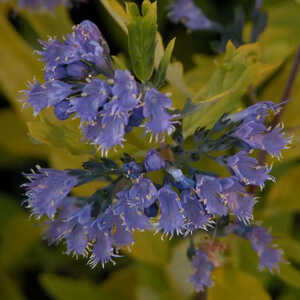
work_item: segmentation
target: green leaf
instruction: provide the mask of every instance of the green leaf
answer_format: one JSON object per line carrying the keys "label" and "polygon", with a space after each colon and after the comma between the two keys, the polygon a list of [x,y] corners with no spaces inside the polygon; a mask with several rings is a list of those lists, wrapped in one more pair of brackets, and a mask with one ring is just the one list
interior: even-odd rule
{"label": "green leaf", "polygon": [[192,103],[200,103],[205,100],[223,95],[222,99],[210,105],[206,105],[200,110],[198,110],[193,114],[184,119],[183,124],[183,128],[184,136],[186,137],[192,134],[197,127],[202,126],[210,127],[226,112],[230,112],[238,108],[241,104],[242,97],[246,92],[250,85],[252,84],[260,78],[265,76],[264,70],[270,66],[261,63],[260,60],[261,56],[258,44],[250,44],[242,46],[236,49],[230,41],[226,48],[226,52],[224,56],[219,62],[217,68],[207,83],[192,99]]}
{"label": "green leaf", "polygon": [[163,58],[164,54],[164,46],[162,37],[160,33],[158,32],[157,31],[156,40],[156,47],[155,52],[154,63],[155,69],[158,69],[160,63],[162,58]]}
{"label": "green leaf", "polygon": [[167,72],[168,67],[170,63],[171,58],[175,43],[175,38],[169,42],[169,43],[163,56],[159,65],[159,67],[156,73],[155,72],[154,85],[158,88],[159,88],[164,84]]}
{"label": "green leaf", "polygon": [[297,288],[300,288],[300,271],[299,271],[294,267],[290,264],[282,263],[280,265],[280,270],[277,275],[277,276],[288,284]]}
{"label": "green leaf", "polygon": [[300,242],[297,241],[287,236],[283,236],[285,237],[280,237],[275,241],[284,252],[285,256],[290,260],[292,260],[298,263],[300,263],[300,255],[299,257],[300,251]]}
{"label": "green leaf", "polygon": [[279,297],[278,300],[291,300],[300,299],[300,290],[298,289],[294,289],[290,288],[288,289],[284,289],[286,290],[282,292]]}
{"label": "green leaf", "polygon": [[83,300],[81,299],[90,300],[113,300],[113,298],[107,293],[100,290],[98,286],[90,282],[83,278],[79,280],[67,278],[62,276],[58,276],[53,274],[44,274],[40,277],[40,281],[42,285],[49,293],[51,295],[57,300]]}
{"label": "green leaf", "polygon": [[121,28],[127,35],[128,31],[126,24],[128,21],[128,17],[125,10],[124,9],[120,3],[116,0],[100,0],[100,1],[102,4]]}
{"label": "green leaf", "polygon": [[173,251],[170,262],[166,269],[168,275],[173,289],[175,289],[183,295],[188,296],[192,294],[194,290],[193,286],[189,279],[193,271],[191,264],[187,256],[187,250],[189,246],[189,242],[186,240],[177,245],[172,249]]}
{"label": "green leaf", "polygon": [[215,300],[219,299],[226,300],[240,299],[247,300],[269,300],[271,299],[267,292],[264,289],[261,283],[253,276],[247,273],[233,269],[223,267],[215,270],[213,278],[215,278],[215,282],[214,286],[208,289],[207,300]]}
{"label": "green leaf", "polygon": [[[17,157],[22,158],[30,156],[33,157],[46,158],[46,149],[42,146],[38,146],[31,141],[30,140],[27,134],[27,130],[26,126],[22,120],[10,109],[2,109],[0,112],[0,126],[1,130],[0,141],[0,145],[9,151],[9,152]],[[22,147],[19,146],[22,145]]]}
{"label": "green leaf", "polygon": [[288,171],[278,179],[277,183],[273,185],[267,197],[265,207],[263,213],[265,217],[280,213],[287,212],[293,213],[299,211],[300,211],[300,204],[298,196],[300,192],[300,187],[298,183],[298,179],[300,175],[300,167],[298,166]]}
{"label": "green leaf", "polygon": [[157,265],[164,265],[168,263],[169,255],[170,250],[168,241],[161,240],[160,234],[154,235],[152,231],[140,232],[134,232],[135,244],[132,250],[127,254],[139,261],[150,263]]}
{"label": "green leaf", "polygon": [[1,267],[4,269],[8,268],[12,268],[18,265],[29,249],[40,239],[41,235],[41,228],[37,227],[33,222],[29,220],[27,214],[23,213],[18,213],[11,218],[5,225],[1,234],[0,262]]}
{"label": "green leaf", "polygon": [[22,294],[19,287],[17,285],[9,276],[1,272],[0,273],[0,298],[4,300],[6,299],[9,300],[25,300],[25,298]]}
{"label": "green leaf", "polygon": [[[137,265],[133,264],[116,272],[114,272],[101,284],[100,289],[111,297],[110,299],[119,299],[130,300],[135,299],[136,286],[138,285],[138,281],[139,279],[137,275],[138,271],[137,270]],[[102,298],[105,300],[107,298]],[[116,290],[116,286],[118,287]]]}
{"label": "green leaf", "polygon": [[6,47],[0,47],[0,62],[1,66],[0,71],[0,82],[2,90],[9,100],[17,113],[25,120],[29,120],[33,119],[32,112],[31,110],[23,110],[23,105],[20,101],[20,90],[24,90],[28,81],[32,81],[34,76],[38,79],[42,79],[42,63],[38,60],[37,56],[33,54],[33,50],[25,41],[14,29],[7,19],[7,10],[2,2],[0,2],[0,28],[1,26],[0,44]]}
{"label": "green leaf", "polygon": [[136,4],[132,3],[126,3],[127,11],[129,17],[129,21],[127,26],[128,30],[128,42],[129,52],[131,60],[132,68],[137,78],[141,80],[142,82],[146,82],[151,76],[154,68],[154,60],[156,44],[157,24],[157,11],[156,2],[152,3],[148,0],[143,2],[142,9],[142,14],[141,16],[138,8]]}
{"label": "green leaf", "polygon": [[68,12],[67,8],[63,6],[57,6],[53,12],[49,14],[48,12],[40,13],[33,13],[28,10],[24,10],[22,13],[24,16],[30,23],[42,39],[47,40],[51,36],[55,36],[61,38],[72,31],[72,23],[70,18]]}
{"label": "green leaf", "polygon": [[[5,226],[10,220],[12,218],[21,211],[21,207],[19,206],[17,201],[9,195],[5,194],[1,192],[0,195],[0,235],[2,235],[4,230]],[[0,244],[1,246],[1,242],[0,240]]]}
{"label": "green leaf", "polygon": [[171,64],[170,64],[167,70],[167,80],[171,85],[173,87],[181,93],[185,99],[181,99],[181,102],[184,106],[185,100],[188,98],[192,98],[193,94],[190,89],[187,85],[184,79],[183,65],[179,62],[175,62]]}
{"label": "green leaf", "polygon": [[27,124],[29,131],[31,137],[39,142],[44,143],[52,147],[58,148],[62,148],[69,151],[72,155],[87,154],[93,155],[94,151],[93,146],[87,144],[83,141],[83,137],[80,131],[79,124],[79,120],[70,119],[63,121],[58,120],[50,109],[49,109],[42,112],[39,116],[37,121],[28,122]]}

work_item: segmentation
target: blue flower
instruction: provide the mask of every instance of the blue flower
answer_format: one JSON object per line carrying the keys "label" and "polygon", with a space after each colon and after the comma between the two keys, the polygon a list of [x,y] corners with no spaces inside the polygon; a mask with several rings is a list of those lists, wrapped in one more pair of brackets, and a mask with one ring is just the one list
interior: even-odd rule
{"label": "blue flower", "polygon": [[282,258],[282,250],[270,247],[266,247],[259,257],[259,267],[262,269],[266,268],[270,270],[272,272],[274,268],[278,270],[279,270],[279,262],[283,262],[284,261]]}
{"label": "blue flower", "polygon": [[87,247],[89,243],[89,234],[86,226],[83,226],[79,224],[76,224],[72,230],[72,231],[64,235],[64,237],[66,241],[67,249],[66,253],[68,254],[72,253],[77,256],[78,255],[87,256],[88,252]]}
{"label": "blue flower", "polygon": [[107,101],[111,93],[111,90],[107,83],[103,80],[97,78],[94,79],[83,88],[82,92],[81,97],[75,97],[70,100],[71,106],[71,111],[76,112],[77,116],[83,121],[87,121],[90,122],[94,121],[97,117],[99,113],[99,109],[103,107],[103,106]]}
{"label": "blue flower", "polygon": [[260,226],[252,226],[248,232],[246,232],[246,238],[250,241],[253,248],[256,252],[261,253],[264,251],[265,247],[272,243],[273,239],[273,238],[269,231],[267,231],[264,227]]}
{"label": "blue flower", "polygon": [[168,16],[173,22],[177,23],[181,22],[188,28],[191,30],[210,30],[219,31],[223,28],[218,24],[213,22],[206,17],[198,6],[196,6],[193,0],[177,0],[170,6],[170,10]]}
{"label": "blue flower", "polygon": [[106,263],[113,261],[112,260],[113,255],[114,257],[112,241],[110,235],[104,232],[99,231],[97,234],[96,242],[93,246],[92,254],[91,255],[88,264],[93,268],[94,268],[100,263],[101,263],[103,268]]}
{"label": "blue flower", "polygon": [[144,165],[147,172],[156,171],[161,169],[165,167],[165,162],[159,154],[153,147],[147,154],[144,163]]}
{"label": "blue flower", "polygon": [[198,292],[203,291],[208,287],[212,286],[211,274],[214,267],[213,263],[212,262],[209,258],[208,254],[201,250],[197,250],[192,260],[192,265],[196,270],[196,272],[190,277],[190,281],[194,284],[195,290]]}
{"label": "blue flower", "polygon": [[114,113],[112,110],[114,106],[113,101],[109,102],[111,103],[106,104],[101,117],[97,119],[94,123],[84,126],[83,132],[88,140],[95,145],[99,146],[103,155],[107,155],[108,152],[111,148],[122,144],[124,140],[125,131],[125,127],[128,122],[128,114],[125,113],[119,114]]}
{"label": "blue flower", "polygon": [[206,209],[209,214],[226,215],[227,213],[227,209],[224,204],[224,202],[220,196],[221,190],[222,192],[222,187],[219,179],[211,176],[203,175],[197,175],[196,178],[196,188],[195,190],[197,195],[203,203],[204,204]]}
{"label": "blue flower", "polygon": [[174,122],[172,122],[172,116],[167,112],[166,108],[171,108],[172,104],[170,99],[165,95],[161,93],[157,90],[153,88],[149,89],[144,96],[144,100],[143,113],[145,118],[149,118],[145,125],[147,132],[151,133],[158,139],[160,135],[162,135],[165,133],[171,134],[174,130]]}
{"label": "blue flower", "polygon": [[71,107],[70,101],[68,100],[63,100],[54,106],[54,112],[57,119],[61,120],[65,120],[69,118],[73,113]]}
{"label": "blue flower", "polygon": [[182,172],[181,170],[174,167],[169,167],[165,170],[172,176],[174,180],[174,184],[177,188],[182,190],[186,189],[190,189],[194,187],[195,186],[195,182],[191,179],[187,178]]}
{"label": "blue flower", "polygon": [[250,106],[243,110],[234,114],[229,115],[227,118],[234,122],[242,121],[245,122],[254,121],[259,122],[257,121],[263,122],[266,117],[269,113],[271,111],[275,112],[275,113],[279,112],[281,106],[270,101],[262,101]]}
{"label": "blue flower", "polygon": [[275,128],[270,131],[267,131],[265,135],[262,137],[261,146],[262,144],[261,149],[267,151],[270,155],[275,156],[279,158],[281,157],[281,150],[283,149],[287,149],[288,147],[287,145],[291,143],[291,138],[287,138],[281,128],[278,124]]}
{"label": "blue flower", "polygon": [[71,222],[73,221],[77,224],[83,225],[87,224],[92,221],[91,220],[92,207],[90,204],[86,204],[86,205],[79,209],[68,218],[66,220],[67,222]]}
{"label": "blue flower", "polygon": [[134,161],[130,161],[132,162],[127,163],[122,166],[122,170],[125,172],[127,177],[133,180],[137,179],[141,176],[143,171],[143,167],[139,164],[138,164]]}
{"label": "blue flower", "polygon": [[18,3],[19,6],[23,8],[35,10],[51,10],[56,6],[60,4],[66,4],[66,0],[53,0],[49,1],[39,0],[19,0]]}
{"label": "blue flower", "polygon": [[262,187],[266,180],[273,180],[273,177],[269,173],[271,169],[264,166],[260,166],[255,158],[248,156],[246,151],[241,151],[235,155],[227,158],[227,163],[233,172],[239,179],[242,182],[247,185],[256,185]]}
{"label": "blue flower", "polygon": [[137,207],[135,207],[129,206],[129,191],[127,190],[121,190],[117,195],[119,201],[114,205],[113,210],[114,214],[119,215],[123,221],[126,228],[130,231],[132,231],[136,229],[140,230],[144,230],[150,228],[150,224],[148,218],[139,211]]}
{"label": "blue flower", "polygon": [[24,92],[28,95],[26,100],[30,106],[32,106],[35,115],[39,114],[43,109],[49,106],[54,106],[69,96],[72,92],[72,86],[66,83],[60,81],[54,80],[45,82],[42,86],[37,82],[30,85],[30,90]]}
{"label": "blue flower", "polygon": [[239,179],[234,176],[227,178],[221,180],[222,190],[221,195],[227,205],[234,215],[240,220],[246,223],[253,218],[253,208],[256,202],[254,197],[250,194],[246,193],[244,186],[240,184]]}
{"label": "blue flower", "polygon": [[[263,122],[264,120],[260,118],[257,119],[258,114],[254,119],[250,114],[236,130],[233,135],[249,145],[250,148],[264,150],[273,156],[280,157],[280,153],[282,149],[286,149],[288,144],[291,142],[291,138],[286,138],[279,124],[274,128],[267,129]],[[261,115],[266,115],[262,110]]]}
{"label": "blue flower", "polygon": [[68,78],[74,80],[82,80],[88,77],[89,74],[92,73],[92,69],[85,63],[81,61],[76,61],[78,62],[71,63],[64,66],[59,66],[57,69],[57,74],[59,74],[59,70],[61,70],[61,74],[59,75],[59,79],[66,78]]}
{"label": "blue flower", "polygon": [[128,123],[125,129],[126,133],[130,132],[134,127],[138,127],[143,123],[144,119],[143,111],[143,107],[139,106],[141,107],[138,107],[134,108],[130,115],[128,122]]}
{"label": "blue flower", "polygon": [[26,174],[27,179],[31,182],[25,184],[28,207],[32,209],[32,214],[38,217],[43,217],[41,216],[46,215],[50,218],[54,218],[56,211],[62,204],[64,198],[69,194],[71,190],[77,183],[77,179],[69,174],[65,171],[56,170],[50,169],[45,169],[39,168],[38,173]]}
{"label": "blue flower", "polygon": [[182,231],[184,223],[184,217],[182,212],[182,208],[180,203],[180,199],[177,194],[170,185],[164,185],[158,192],[158,199],[160,207],[161,215],[159,220],[158,229],[163,231],[163,233],[167,235],[170,234],[171,238],[175,233],[180,234]]}
{"label": "blue flower", "polygon": [[[49,39],[47,42],[41,41],[43,47],[43,51],[38,51],[46,65],[45,66],[45,76],[46,80],[55,79],[61,79],[70,76],[70,79],[82,79],[90,73],[95,74],[102,73],[112,78],[113,74],[111,62],[109,55],[109,48],[96,25],[89,21],[87,20],[74,27],[74,31],[72,34],[68,34],[64,42],[61,42],[56,39]],[[92,69],[88,64],[84,64],[87,62],[93,65]]]}
{"label": "blue flower", "polygon": [[211,217],[206,211],[203,205],[198,198],[192,191],[184,190],[181,194],[181,204],[183,208],[184,212],[183,213],[186,219],[186,220],[188,227],[187,227],[189,231],[192,231],[196,229],[206,229],[206,227],[210,222],[211,224]]}
{"label": "blue flower", "polygon": [[67,222],[66,220],[78,210],[78,208],[74,203],[75,199],[70,197],[65,197],[59,207],[59,211],[57,217],[48,221],[47,220],[48,227],[45,235],[50,245],[64,238],[66,234],[68,234],[73,228],[75,224],[75,222]]}
{"label": "blue flower", "polygon": [[118,100],[117,102],[119,111],[124,111],[129,112],[127,111],[132,110],[137,106],[138,102],[138,90],[136,82],[134,78],[130,73],[129,71],[116,70],[115,72],[114,83],[115,81],[113,88],[112,86],[112,91],[115,98],[116,96]]}
{"label": "blue flower", "polygon": [[279,269],[278,263],[284,261],[282,257],[283,252],[279,249],[275,248],[272,244],[273,238],[269,231],[267,231],[264,227],[255,225],[253,226],[246,226],[239,224],[235,224],[234,229],[235,233],[247,239],[251,242],[252,248],[257,252],[259,259],[259,268],[268,268],[271,272],[274,268]]}
{"label": "blue flower", "polygon": [[155,201],[157,197],[157,190],[156,188],[150,179],[146,178],[142,178],[139,180],[130,188],[129,193],[129,197],[128,201],[131,206],[135,206],[139,208],[140,209],[146,208],[152,205]]}

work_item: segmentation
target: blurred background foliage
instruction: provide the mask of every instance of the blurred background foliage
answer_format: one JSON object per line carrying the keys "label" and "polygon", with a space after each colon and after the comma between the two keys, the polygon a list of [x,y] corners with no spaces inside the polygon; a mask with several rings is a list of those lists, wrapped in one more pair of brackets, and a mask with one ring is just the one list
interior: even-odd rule
{"label": "blurred background foliage", "polygon": [[[38,39],[45,39],[49,36],[61,37],[71,31],[71,26],[87,18],[97,24],[111,47],[111,51],[120,67],[128,65],[127,39],[124,24],[126,17],[123,8],[124,1],[110,0],[90,0],[65,7],[59,6],[52,13],[27,11],[17,8],[13,1],[0,2],[0,165],[1,171],[0,192],[0,299],[7,300],[44,299],[66,300],[87,299],[158,300],[181,299],[200,299],[193,292],[188,279],[192,271],[186,255],[187,242],[177,239],[162,241],[159,235],[153,236],[152,232],[136,233],[136,245],[132,250],[123,249],[129,255],[117,260],[117,266],[108,266],[91,270],[83,259],[76,260],[62,254],[64,246],[48,247],[47,242],[41,239],[44,225],[40,222],[28,219],[28,214],[21,205],[23,192],[20,186],[24,180],[21,173],[27,172],[37,164],[54,167],[59,169],[80,167],[81,163],[95,154],[92,148],[82,143],[77,120],[64,121],[64,125],[52,116],[52,111],[45,111],[41,117],[34,119],[30,109],[24,109],[19,91],[26,88],[26,84],[34,78],[42,80],[42,64],[33,50],[39,49]],[[183,26],[171,24],[166,17],[167,7],[171,0],[157,0],[159,30],[157,58],[161,55],[158,51],[176,35],[173,63],[168,70],[168,85],[162,89],[166,92],[171,92],[176,107],[182,108],[187,97],[203,106],[201,110],[190,116],[184,124],[185,136],[191,134],[196,119],[198,125],[208,125],[226,111],[261,100],[280,101],[290,73],[297,46],[300,40],[300,0],[266,0],[262,9],[268,13],[268,26],[257,43],[245,45],[237,49],[229,43],[225,55],[216,55],[212,50],[211,43],[219,38],[211,32],[199,32],[189,33]],[[285,151],[283,161],[274,161],[273,175],[277,177],[277,184],[268,184],[264,191],[260,192],[260,200],[255,211],[256,219],[270,227],[290,264],[282,264],[280,273],[273,274],[257,271],[257,257],[247,242],[235,237],[226,237],[227,248],[223,267],[216,270],[214,274],[215,285],[207,293],[207,300],[262,299],[272,299],[285,300],[300,299],[300,203],[299,199],[300,157],[300,76],[297,76],[283,119],[287,132],[295,137],[290,150]],[[205,13],[214,20],[227,24],[232,21],[234,7],[241,6],[249,13],[253,0],[203,0],[198,2]],[[131,134],[125,151],[132,152],[148,147],[138,134]],[[90,185],[75,191],[81,195],[91,194],[97,187]],[[244,37],[247,42],[250,30],[248,24],[244,30]],[[201,165],[206,168],[213,169],[211,165]],[[197,238],[202,239],[206,237],[200,234]],[[221,96],[222,102],[216,101]]]}

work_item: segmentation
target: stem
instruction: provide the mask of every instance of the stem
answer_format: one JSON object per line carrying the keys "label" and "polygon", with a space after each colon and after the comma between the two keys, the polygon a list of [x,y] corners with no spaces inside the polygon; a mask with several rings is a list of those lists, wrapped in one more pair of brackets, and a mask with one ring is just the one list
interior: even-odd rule
{"label": "stem", "polygon": [[[287,82],[284,90],[282,98],[280,102],[281,103],[283,103],[280,111],[274,118],[270,125],[273,128],[279,123],[284,112],[289,99],[300,67],[300,43],[299,45],[296,52],[296,53],[292,68]],[[267,153],[265,151],[261,151],[258,160],[260,164],[264,164],[266,160]]]}
{"label": "stem", "polygon": [[[280,102],[282,104],[280,112],[276,115],[270,125],[272,129],[273,128],[279,123],[284,112],[287,104],[289,102],[285,101],[288,100],[290,96],[300,67],[300,45],[299,43],[296,53],[291,71],[287,82],[284,90],[282,98]],[[258,158],[258,161],[260,165],[264,165],[265,161],[266,161],[267,153],[266,151],[260,151]],[[251,186],[249,190],[250,193],[255,194],[258,190],[256,186]]]}
{"label": "stem", "polygon": [[196,294],[195,300],[206,300],[207,298],[207,289],[206,289],[202,292],[200,292]]}

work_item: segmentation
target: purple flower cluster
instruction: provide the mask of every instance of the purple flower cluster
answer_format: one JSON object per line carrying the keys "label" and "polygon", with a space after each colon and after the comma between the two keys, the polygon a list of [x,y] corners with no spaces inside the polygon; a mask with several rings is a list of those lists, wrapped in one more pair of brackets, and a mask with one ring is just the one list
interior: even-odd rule
{"label": "purple flower cluster", "polygon": [[253,105],[242,111],[232,115],[228,117],[231,121],[242,121],[242,123],[237,130],[233,135],[247,144],[250,148],[263,150],[267,152],[271,155],[280,158],[280,153],[282,149],[286,149],[288,144],[291,142],[291,138],[286,138],[283,132],[283,128],[278,125],[274,128],[268,127],[264,124],[265,119],[268,114],[270,110],[276,113],[280,111],[280,106],[275,104],[272,102],[260,102],[254,105]]}
{"label": "purple flower cluster", "polygon": [[[260,259],[260,266],[273,270],[281,259],[281,251],[272,246],[272,237],[264,228],[251,224],[254,206],[257,200],[249,191],[250,186],[263,187],[266,181],[275,179],[270,175],[271,168],[261,164],[251,155],[253,149],[264,150],[273,156],[280,157],[281,150],[286,148],[290,141],[284,134],[281,127],[269,128],[266,120],[270,112],[277,113],[280,107],[271,102],[261,102],[235,114],[223,116],[212,129],[198,129],[189,147],[185,147],[180,125],[174,120],[178,115],[171,114],[172,102],[166,95],[153,88],[151,83],[139,83],[128,70],[116,70],[113,66],[108,45],[96,25],[86,20],[75,27],[73,32],[62,41],[54,39],[42,43],[45,49],[39,52],[45,64],[45,83],[34,82],[27,93],[26,103],[32,107],[35,115],[51,106],[57,118],[62,121],[71,117],[79,118],[85,139],[106,155],[111,148],[123,145],[127,133],[139,126],[157,140],[162,140],[165,134],[172,134],[173,143],[158,150],[152,148],[147,152],[143,161],[137,161],[127,153],[121,158],[122,166],[110,159],[92,160],[83,164],[83,169],[65,171],[39,168],[36,173],[26,174],[29,182],[25,184],[27,204],[36,218],[48,217],[48,229],[46,235],[50,243],[65,240],[67,253],[89,257],[89,264],[94,267],[98,264],[105,264],[117,256],[120,248],[134,243],[133,233],[137,230],[141,231],[150,229],[169,236],[180,235],[185,236],[199,230],[208,231],[222,219],[234,220],[233,231],[249,240]],[[209,252],[204,249],[195,252],[192,258],[192,265],[196,270],[191,279],[198,292],[211,285],[211,273],[214,265]],[[181,17],[176,21],[185,20],[191,26],[206,28],[214,26],[191,1],[177,1],[183,7],[175,13]],[[213,160],[229,171],[230,176],[224,177],[197,169],[188,160],[197,161],[205,157]],[[90,197],[77,198],[72,196],[72,188],[96,180],[104,180],[109,183],[106,187],[97,191]],[[231,154],[216,157],[209,155],[215,151],[227,151]],[[165,155],[163,150],[170,151],[171,155]]]}
{"label": "purple flower cluster", "polygon": [[272,235],[264,227],[256,225],[246,227],[242,224],[234,224],[232,227],[234,233],[250,241],[252,247],[257,253],[259,257],[259,267],[262,269],[266,268],[272,271],[275,269],[279,270],[279,262],[284,262],[282,255],[282,250],[278,249],[275,245],[272,245],[273,239]]}
{"label": "purple flower cluster", "polygon": [[195,5],[194,0],[177,0],[172,4],[170,6],[170,10],[168,15],[171,21],[175,23],[182,23],[191,30],[212,30],[217,31],[221,30],[221,26],[219,24],[208,19],[197,5]]}
{"label": "purple flower cluster", "polygon": [[208,287],[212,286],[211,274],[214,267],[213,263],[210,259],[207,253],[202,250],[197,250],[193,258],[192,263],[192,267],[196,270],[194,274],[190,277],[190,282],[194,283],[195,289],[197,292],[203,291]]}
{"label": "purple flower cluster", "polygon": [[20,7],[32,10],[51,10],[58,5],[63,4],[61,5],[65,5],[67,1],[65,0],[19,0],[18,3],[18,4]]}
{"label": "purple flower cluster", "polygon": [[174,128],[173,116],[168,111],[172,106],[171,99],[154,88],[150,88],[137,82],[128,70],[114,70],[110,55],[109,47],[95,24],[89,21],[84,21],[75,27],[73,32],[67,36],[63,42],[56,39],[51,39],[42,43],[44,50],[38,52],[45,63],[44,73],[46,82],[42,84],[36,82],[31,85],[29,91],[25,91],[27,95],[26,104],[32,107],[35,116],[47,107],[53,107],[56,117],[60,120],[64,120],[72,116],[80,119],[83,132],[88,142],[94,144],[105,155],[113,147],[120,145],[124,142],[126,133],[138,126],[145,126],[146,132],[158,139],[173,132]]}

